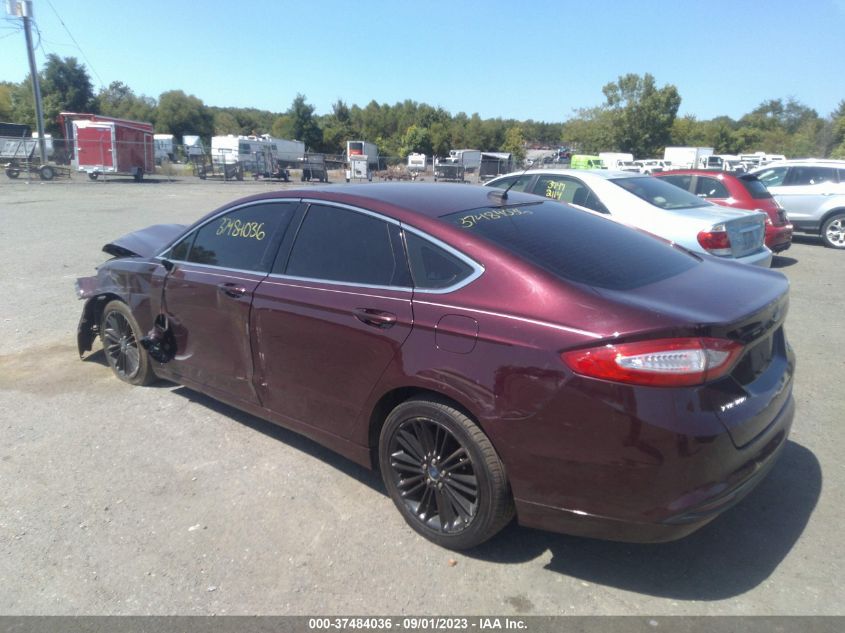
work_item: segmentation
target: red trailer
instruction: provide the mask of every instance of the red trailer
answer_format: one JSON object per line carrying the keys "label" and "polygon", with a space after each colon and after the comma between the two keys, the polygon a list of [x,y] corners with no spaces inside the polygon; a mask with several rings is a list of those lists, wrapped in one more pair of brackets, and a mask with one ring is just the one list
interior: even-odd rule
{"label": "red trailer", "polygon": [[79,171],[86,172],[93,181],[101,174],[117,174],[133,176],[136,181],[141,181],[145,173],[149,174],[154,173],[154,145],[152,124],[84,113],[61,113],[60,120],[68,139],[73,139],[72,165]]}

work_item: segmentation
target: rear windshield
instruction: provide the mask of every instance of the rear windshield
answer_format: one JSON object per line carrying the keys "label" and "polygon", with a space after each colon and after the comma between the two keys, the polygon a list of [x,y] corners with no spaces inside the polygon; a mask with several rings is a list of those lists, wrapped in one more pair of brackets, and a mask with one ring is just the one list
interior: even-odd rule
{"label": "rear windshield", "polygon": [[662,209],[677,210],[707,206],[711,204],[676,186],[653,177],[633,177],[631,178],[620,178],[610,179],[611,182],[649,203]]}
{"label": "rear windshield", "polygon": [[748,174],[740,177],[739,179],[743,186],[753,199],[768,199],[772,197],[765,185],[754,175]]}
{"label": "rear windshield", "polygon": [[483,238],[562,279],[611,290],[629,290],[675,276],[696,265],[698,260],[662,241],[606,218],[552,201],[508,207],[489,207],[445,215],[442,219],[472,234]]}

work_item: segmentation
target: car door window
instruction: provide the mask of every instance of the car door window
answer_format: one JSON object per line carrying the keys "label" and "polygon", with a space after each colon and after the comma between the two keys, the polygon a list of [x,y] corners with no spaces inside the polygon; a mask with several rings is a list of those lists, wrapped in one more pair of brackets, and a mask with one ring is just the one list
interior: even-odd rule
{"label": "car door window", "polygon": [[696,185],[695,193],[700,197],[705,198],[725,199],[731,197],[723,183],[715,178],[699,176]]}
{"label": "car door window", "polygon": [[768,168],[756,174],[759,180],[768,187],[775,186],[779,186],[783,185],[788,169],[787,167],[777,167],[773,168]]}
{"label": "car door window", "polygon": [[828,182],[836,182],[836,170],[832,168],[813,166],[792,166],[787,183],[788,185],[797,186],[813,185]]}
{"label": "car door window", "polygon": [[296,208],[296,203],[273,203],[254,204],[239,208],[214,218],[178,243],[171,250],[171,259],[241,270],[265,272],[269,271],[278,243],[281,232],[286,229]]}
{"label": "car door window", "polygon": [[411,280],[398,226],[367,214],[347,209],[324,205],[310,205],[294,242],[285,271],[287,275],[311,279],[379,286],[411,287]]}
{"label": "car door window", "polygon": [[663,177],[661,179],[666,181],[687,191],[691,190],[692,175],[672,175]]}
{"label": "car door window", "polygon": [[426,289],[439,289],[451,287],[470,276],[475,271],[469,264],[427,240],[406,230],[405,235],[411,272],[415,288]]}
{"label": "car door window", "polygon": [[603,213],[608,213],[606,208],[590,188],[578,179],[570,177],[550,174],[540,175],[531,193],[555,200],[583,207]]}
{"label": "car door window", "polygon": [[533,179],[534,175],[526,175],[516,176],[503,178],[492,183],[489,186],[502,189],[506,189],[513,184],[510,188],[510,191],[525,192],[529,184]]}

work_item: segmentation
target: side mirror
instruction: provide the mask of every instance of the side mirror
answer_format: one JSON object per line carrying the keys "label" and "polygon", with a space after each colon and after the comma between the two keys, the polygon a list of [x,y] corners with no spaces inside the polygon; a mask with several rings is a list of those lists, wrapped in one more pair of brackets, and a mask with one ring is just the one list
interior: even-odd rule
{"label": "side mirror", "polygon": [[172,271],[175,266],[175,264],[171,261],[167,259],[162,259],[161,261],[162,267],[163,265],[168,272],[168,273]]}

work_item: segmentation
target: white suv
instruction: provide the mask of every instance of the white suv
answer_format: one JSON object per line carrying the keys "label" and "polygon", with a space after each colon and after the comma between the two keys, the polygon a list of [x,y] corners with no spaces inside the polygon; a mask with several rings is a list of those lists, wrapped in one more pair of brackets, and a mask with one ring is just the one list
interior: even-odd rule
{"label": "white suv", "polygon": [[779,161],[752,171],[771,193],[785,210],[796,231],[819,235],[827,247],[845,249],[845,161],[814,159]]}

